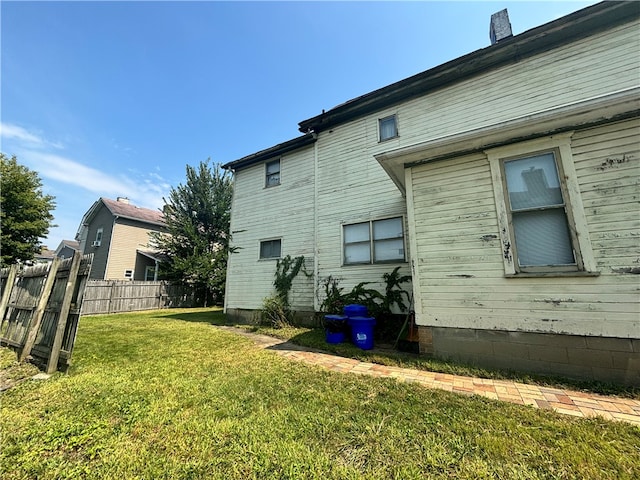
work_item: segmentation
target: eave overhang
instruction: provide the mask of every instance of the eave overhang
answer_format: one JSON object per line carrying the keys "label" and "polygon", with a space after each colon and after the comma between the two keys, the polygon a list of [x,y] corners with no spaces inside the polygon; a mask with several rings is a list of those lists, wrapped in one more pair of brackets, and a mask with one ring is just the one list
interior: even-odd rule
{"label": "eave overhang", "polygon": [[405,169],[422,164],[450,159],[459,156],[481,152],[487,149],[558,133],[592,127],[601,124],[640,116],[640,86],[574,103],[556,107],[481,128],[470,130],[385,152],[375,155],[376,159],[403,194],[405,193]]}
{"label": "eave overhang", "polygon": [[258,152],[227,163],[221,166],[222,168],[227,170],[236,171],[264,161],[271,159],[312,144],[316,141],[317,137],[314,133],[309,133]]}
{"label": "eave overhang", "polygon": [[513,37],[502,40],[496,44],[471,53],[441,65],[346,102],[322,114],[300,122],[299,129],[302,133],[312,132],[319,133],[335,126],[358,118],[454,84],[503,66],[519,62],[526,58],[539,54],[607,29],[632,21],[640,16],[640,2],[610,2],[606,1],[586,8]]}

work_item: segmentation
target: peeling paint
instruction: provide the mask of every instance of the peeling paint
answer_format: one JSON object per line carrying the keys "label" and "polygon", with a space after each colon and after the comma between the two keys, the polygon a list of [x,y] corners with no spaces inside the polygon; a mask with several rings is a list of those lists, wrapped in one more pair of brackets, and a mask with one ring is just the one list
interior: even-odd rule
{"label": "peeling paint", "polygon": [[640,267],[622,267],[620,268],[613,268],[610,270],[614,273],[627,274],[640,274]]}
{"label": "peeling paint", "polygon": [[617,167],[617,166],[628,162],[634,159],[634,155],[623,154],[622,157],[608,157],[599,167],[595,167],[599,170],[604,171],[604,170]]}
{"label": "peeling paint", "polygon": [[449,274],[451,275],[446,275],[447,277],[454,278],[473,278],[476,276],[469,274]]}
{"label": "peeling paint", "polygon": [[491,234],[486,234],[488,235],[483,235],[481,238],[481,240],[485,242],[489,242],[497,239],[498,237],[497,235]]}
{"label": "peeling paint", "polygon": [[[557,306],[561,304],[562,303],[571,303],[575,302],[575,299],[571,298],[536,298],[535,297],[534,302],[540,302],[549,303],[553,304]],[[544,320],[547,321],[549,320]]]}

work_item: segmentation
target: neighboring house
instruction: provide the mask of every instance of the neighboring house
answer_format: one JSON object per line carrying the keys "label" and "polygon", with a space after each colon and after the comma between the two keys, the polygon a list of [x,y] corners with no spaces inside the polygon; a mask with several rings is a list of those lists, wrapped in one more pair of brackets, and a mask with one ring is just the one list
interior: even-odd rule
{"label": "neighboring house", "polygon": [[79,242],[72,240],[62,240],[61,242],[55,251],[55,255],[63,259],[69,258],[73,257],[74,253],[80,250],[80,246]]}
{"label": "neighboring house", "polygon": [[162,212],[133,206],[127,198],[120,197],[116,200],[101,198],[92,205],[83,218],[76,237],[84,254],[94,253],[90,279],[120,280],[157,280],[158,264],[161,260],[159,254],[150,247],[149,233],[166,231]]}
{"label": "neighboring house", "polygon": [[43,246],[40,252],[34,255],[33,263],[38,264],[46,263],[44,264],[52,263],[55,256],[55,252],[49,249],[45,246]]}
{"label": "neighboring house", "polygon": [[640,385],[640,212],[638,200],[640,177],[640,3],[606,1],[512,37],[505,10],[491,17],[492,45],[350,101],[298,124],[305,135],[225,165],[236,173],[231,230],[236,253],[230,254],[225,305],[227,314],[243,316],[260,307],[261,299],[271,293],[275,257],[304,255],[314,278],[294,284],[296,310],[317,311],[323,295],[322,282],[330,275],[341,279],[346,290],[360,281],[375,281],[398,264],[411,274],[421,353],[483,365]]}

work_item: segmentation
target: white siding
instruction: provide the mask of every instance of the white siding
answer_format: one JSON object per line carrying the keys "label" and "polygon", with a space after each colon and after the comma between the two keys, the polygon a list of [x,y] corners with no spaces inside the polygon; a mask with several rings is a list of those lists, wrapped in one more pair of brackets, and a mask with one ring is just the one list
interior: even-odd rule
{"label": "white siding", "polygon": [[[571,45],[547,52],[520,62],[491,71],[486,74],[434,92],[426,96],[405,103],[397,108],[399,123],[399,137],[393,148],[410,145],[496,124],[559,106],[638,86],[639,80],[637,59],[640,55],[640,43],[638,39],[638,23],[636,22],[579,41]],[[368,120],[372,125],[376,120],[377,116]]]}
{"label": "white siding", "polygon": [[[250,309],[260,309],[264,298],[273,294],[273,283],[277,260],[259,260],[260,240],[282,238],[282,256],[304,256],[307,270],[313,272],[314,261],[314,148],[310,146],[280,157],[281,185],[265,188],[265,162],[238,171],[235,176],[234,193],[231,224],[232,245],[239,250],[229,256],[228,278],[225,303],[227,308]],[[294,282],[291,300],[294,310],[313,310],[313,281],[300,273]]]}
{"label": "white siding", "polygon": [[495,204],[492,192],[490,169],[484,153],[415,167],[411,171],[411,200],[415,221],[412,230],[418,250],[414,257],[419,275],[420,314],[417,321],[421,325],[450,327],[562,333],[584,335],[640,338],[640,307],[638,295],[638,276],[631,273],[640,265],[640,209],[638,199],[638,186],[640,182],[640,121],[631,120],[576,132],[572,139],[572,151],[595,259],[600,277],[505,278]]}
{"label": "white siding", "polygon": [[[377,139],[377,119],[374,125],[366,119],[340,126],[319,135],[318,142],[317,228],[318,248],[318,279],[320,283],[329,276],[340,279],[340,285],[347,291],[360,282],[371,282],[370,288],[383,289],[382,275],[393,270],[398,265],[404,266],[403,275],[409,272],[407,262],[343,266],[343,252],[342,225],[368,221],[389,217],[406,216],[406,203],[401,194],[373,156],[373,152],[379,147]],[[406,242],[406,254],[408,259],[408,242]]]}

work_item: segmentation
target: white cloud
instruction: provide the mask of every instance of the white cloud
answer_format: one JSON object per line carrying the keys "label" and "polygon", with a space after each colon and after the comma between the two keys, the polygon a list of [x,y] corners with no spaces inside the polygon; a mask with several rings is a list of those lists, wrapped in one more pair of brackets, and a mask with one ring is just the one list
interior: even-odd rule
{"label": "white cloud", "polygon": [[168,191],[170,187],[166,182],[154,174],[155,178],[133,178],[123,175],[115,176],[87,166],[68,158],[55,154],[33,151],[22,151],[21,156],[22,160],[27,163],[43,177],[58,182],[75,186],[96,194],[96,198],[102,196],[114,199],[119,196],[125,196],[131,199],[132,203],[142,207],[157,209],[163,205],[162,198]]}
{"label": "white cloud", "polygon": [[44,144],[44,140],[38,136],[34,135],[23,128],[12,124],[0,123],[0,136],[4,138],[17,140],[34,144]]}

